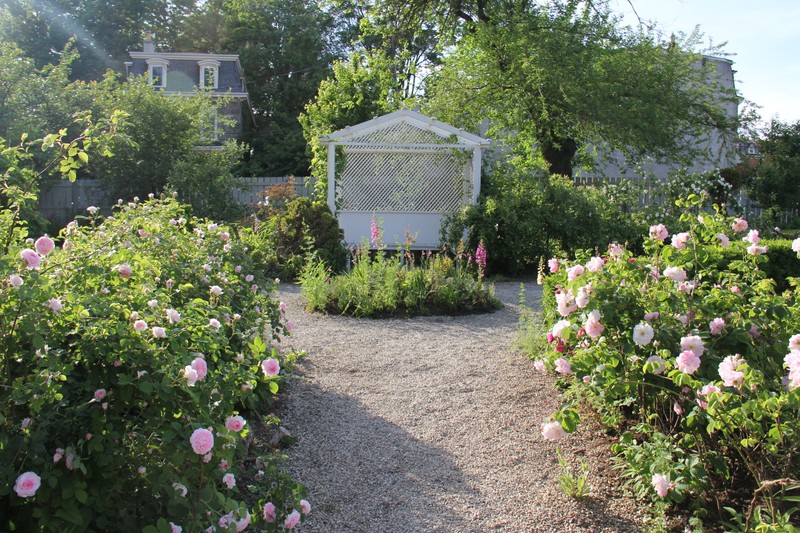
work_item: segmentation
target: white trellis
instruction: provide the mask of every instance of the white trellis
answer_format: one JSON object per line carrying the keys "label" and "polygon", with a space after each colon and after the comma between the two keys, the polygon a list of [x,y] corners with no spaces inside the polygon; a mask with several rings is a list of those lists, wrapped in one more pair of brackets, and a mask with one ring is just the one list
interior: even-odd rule
{"label": "white trellis", "polygon": [[328,203],[344,232],[345,242],[356,245],[364,238],[369,239],[372,216],[381,219],[384,232],[383,244],[405,243],[407,232],[416,236],[414,247],[418,249],[433,249],[439,244],[439,231],[443,215],[477,200],[480,190],[482,149],[490,144],[487,140],[411,110],[401,110],[333,133],[320,140],[328,146]]}

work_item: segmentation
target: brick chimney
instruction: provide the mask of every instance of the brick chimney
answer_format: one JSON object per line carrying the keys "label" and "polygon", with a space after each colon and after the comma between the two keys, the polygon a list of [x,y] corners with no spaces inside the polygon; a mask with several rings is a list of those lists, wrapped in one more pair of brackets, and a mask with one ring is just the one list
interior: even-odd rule
{"label": "brick chimney", "polygon": [[143,53],[155,53],[155,48],[153,38],[153,32],[146,32],[145,35],[143,45]]}

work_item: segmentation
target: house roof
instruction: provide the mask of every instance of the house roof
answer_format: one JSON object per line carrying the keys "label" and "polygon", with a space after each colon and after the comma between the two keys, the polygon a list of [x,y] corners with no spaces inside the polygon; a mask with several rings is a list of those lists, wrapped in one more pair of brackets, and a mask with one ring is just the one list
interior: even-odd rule
{"label": "house roof", "polygon": [[[481,137],[409,109],[403,109],[342,129],[320,138],[323,145],[332,143],[343,144],[363,138],[374,132],[387,129],[401,125],[406,125],[430,132],[441,138],[456,137],[458,144],[470,146],[490,146],[490,141]],[[385,145],[386,141],[374,143]]]}
{"label": "house roof", "polygon": [[243,70],[240,63],[238,54],[217,54],[203,53],[181,52],[154,52],[130,51],[129,54],[133,59],[162,59],[167,60],[199,61],[230,61],[235,62],[239,74],[243,77]]}

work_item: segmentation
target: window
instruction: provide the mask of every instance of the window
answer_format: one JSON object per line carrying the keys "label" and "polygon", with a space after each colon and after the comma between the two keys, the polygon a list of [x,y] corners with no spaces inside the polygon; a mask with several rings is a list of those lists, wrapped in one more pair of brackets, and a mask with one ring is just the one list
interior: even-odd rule
{"label": "window", "polygon": [[147,60],[148,68],[148,78],[149,82],[153,87],[160,88],[166,88],[167,84],[167,68],[168,62],[165,60],[156,58]]}
{"label": "window", "polygon": [[207,89],[217,89],[219,86],[219,68],[220,64],[218,61],[210,60],[204,60],[199,62],[199,87]]}
{"label": "window", "polygon": [[205,115],[201,118],[200,129],[200,135],[202,143],[213,144],[219,141],[219,134],[220,134],[218,122],[218,116],[216,110],[208,110]]}

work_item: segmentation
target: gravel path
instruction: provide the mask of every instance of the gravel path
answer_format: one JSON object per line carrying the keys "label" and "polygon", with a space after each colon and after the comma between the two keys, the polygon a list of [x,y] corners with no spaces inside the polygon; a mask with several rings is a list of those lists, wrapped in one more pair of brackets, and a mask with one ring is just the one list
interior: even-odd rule
{"label": "gravel path", "polygon": [[[614,531],[645,531],[637,506],[618,491],[608,461],[608,441],[599,430],[586,426],[559,444],[571,464],[584,459],[590,466],[591,495],[578,501],[563,495],[556,480],[560,471],[553,444],[541,438],[540,426],[561,401],[551,377],[534,371],[531,361],[513,349],[518,317],[519,283],[496,283],[496,294],[507,307],[492,314],[457,317],[426,317],[411,319],[372,320],[307,313],[298,286],[281,286],[280,298],[288,304],[288,318],[298,325],[288,344],[308,352],[286,390],[281,412],[283,424],[298,440],[287,450],[294,479],[306,485],[313,509],[301,530],[319,532],[353,532]],[[529,305],[535,305],[541,290],[533,284],[526,285]]]}

